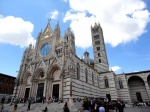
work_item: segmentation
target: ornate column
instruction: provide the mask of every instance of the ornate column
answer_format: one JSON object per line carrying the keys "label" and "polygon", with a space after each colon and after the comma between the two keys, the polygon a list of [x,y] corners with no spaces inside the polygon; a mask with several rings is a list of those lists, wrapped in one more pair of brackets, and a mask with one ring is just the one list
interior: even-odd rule
{"label": "ornate column", "polygon": [[32,81],[31,89],[30,94],[29,96],[32,97],[36,97],[36,94],[38,83],[37,81]]}
{"label": "ornate column", "polygon": [[52,94],[52,82],[53,78],[47,78],[46,81],[47,79],[46,89],[46,93],[45,94],[46,98],[53,97],[51,96]]}
{"label": "ornate column", "polygon": [[23,98],[24,96],[23,97],[25,90],[25,83],[22,83],[20,86],[18,98]]}

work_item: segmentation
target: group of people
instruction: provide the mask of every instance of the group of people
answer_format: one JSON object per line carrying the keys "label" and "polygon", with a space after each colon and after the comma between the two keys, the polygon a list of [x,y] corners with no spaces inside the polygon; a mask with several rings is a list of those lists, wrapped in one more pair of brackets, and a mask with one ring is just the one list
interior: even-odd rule
{"label": "group of people", "polygon": [[88,99],[87,97],[84,97],[83,102],[82,108],[83,112],[124,112],[124,111],[125,104],[124,103],[119,101],[118,103],[117,101],[115,102],[108,101],[106,102],[103,100],[101,100],[92,98]]}
{"label": "group of people", "polygon": [[[79,102],[82,103],[82,108],[83,112],[124,112],[125,103],[124,105],[123,101],[109,101],[104,99],[102,100],[103,99],[90,98],[84,97],[83,99],[79,98],[73,98],[74,103],[75,102]],[[63,100],[53,97],[49,97],[47,100],[45,97],[40,97],[36,98],[32,97],[27,98],[29,99],[23,98],[12,98],[11,103],[12,101],[11,105],[14,104],[14,112],[16,112],[17,108],[17,104],[20,103],[24,103],[25,106],[26,102],[28,102],[27,111],[29,111],[32,103],[40,102],[44,103],[45,102],[49,103],[47,104],[54,102],[63,102]],[[69,108],[68,107],[67,103],[69,100],[68,98],[68,100],[65,104],[63,108],[64,112],[70,112]],[[2,108],[1,106],[1,111],[2,111],[4,107],[3,108],[4,101],[5,103],[5,98],[2,98],[1,100]],[[41,111],[43,112],[47,112],[48,108],[46,106],[45,109]],[[133,103],[133,106],[139,103]],[[144,106],[144,103],[143,104]],[[146,103],[145,104],[146,106]]]}

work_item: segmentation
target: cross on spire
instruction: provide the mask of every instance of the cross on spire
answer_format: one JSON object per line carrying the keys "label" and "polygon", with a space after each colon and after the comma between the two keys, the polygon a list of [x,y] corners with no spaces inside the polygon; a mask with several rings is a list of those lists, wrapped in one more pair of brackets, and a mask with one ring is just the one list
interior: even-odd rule
{"label": "cross on spire", "polygon": [[48,19],[48,23],[50,24],[51,19]]}

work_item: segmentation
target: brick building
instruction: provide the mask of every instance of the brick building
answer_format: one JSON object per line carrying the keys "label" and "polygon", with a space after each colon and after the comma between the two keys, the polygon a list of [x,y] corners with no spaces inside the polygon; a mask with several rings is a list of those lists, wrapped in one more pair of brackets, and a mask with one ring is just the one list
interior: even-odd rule
{"label": "brick building", "polygon": [[13,94],[14,87],[15,83],[14,83],[16,78],[11,76],[10,76],[0,73],[0,94],[11,95]]}

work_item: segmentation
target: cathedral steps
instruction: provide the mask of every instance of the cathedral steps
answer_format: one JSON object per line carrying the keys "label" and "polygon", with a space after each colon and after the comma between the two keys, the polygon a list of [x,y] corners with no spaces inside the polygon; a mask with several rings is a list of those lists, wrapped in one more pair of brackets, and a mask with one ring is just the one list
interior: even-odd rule
{"label": "cathedral steps", "polygon": [[[48,108],[48,112],[63,112],[63,108],[65,103],[49,103],[51,104],[43,103],[45,104],[39,103],[33,103],[35,104],[31,104],[31,108],[29,109],[32,109],[28,112],[43,112],[41,111],[45,109],[46,106]],[[73,107],[69,105],[69,104],[68,102],[68,106],[70,110],[70,112],[81,112],[81,108],[82,104],[80,102],[76,102],[78,103],[73,104],[75,108],[71,108]],[[28,104],[26,102],[25,106],[23,103],[19,103],[18,105],[17,112],[27,112],[27,108]],[[2,112],[13,112],[13,109],[14,105],[6,104],[4,104],[4,111]],[[78,108],[80,109],[77,109]]]}

